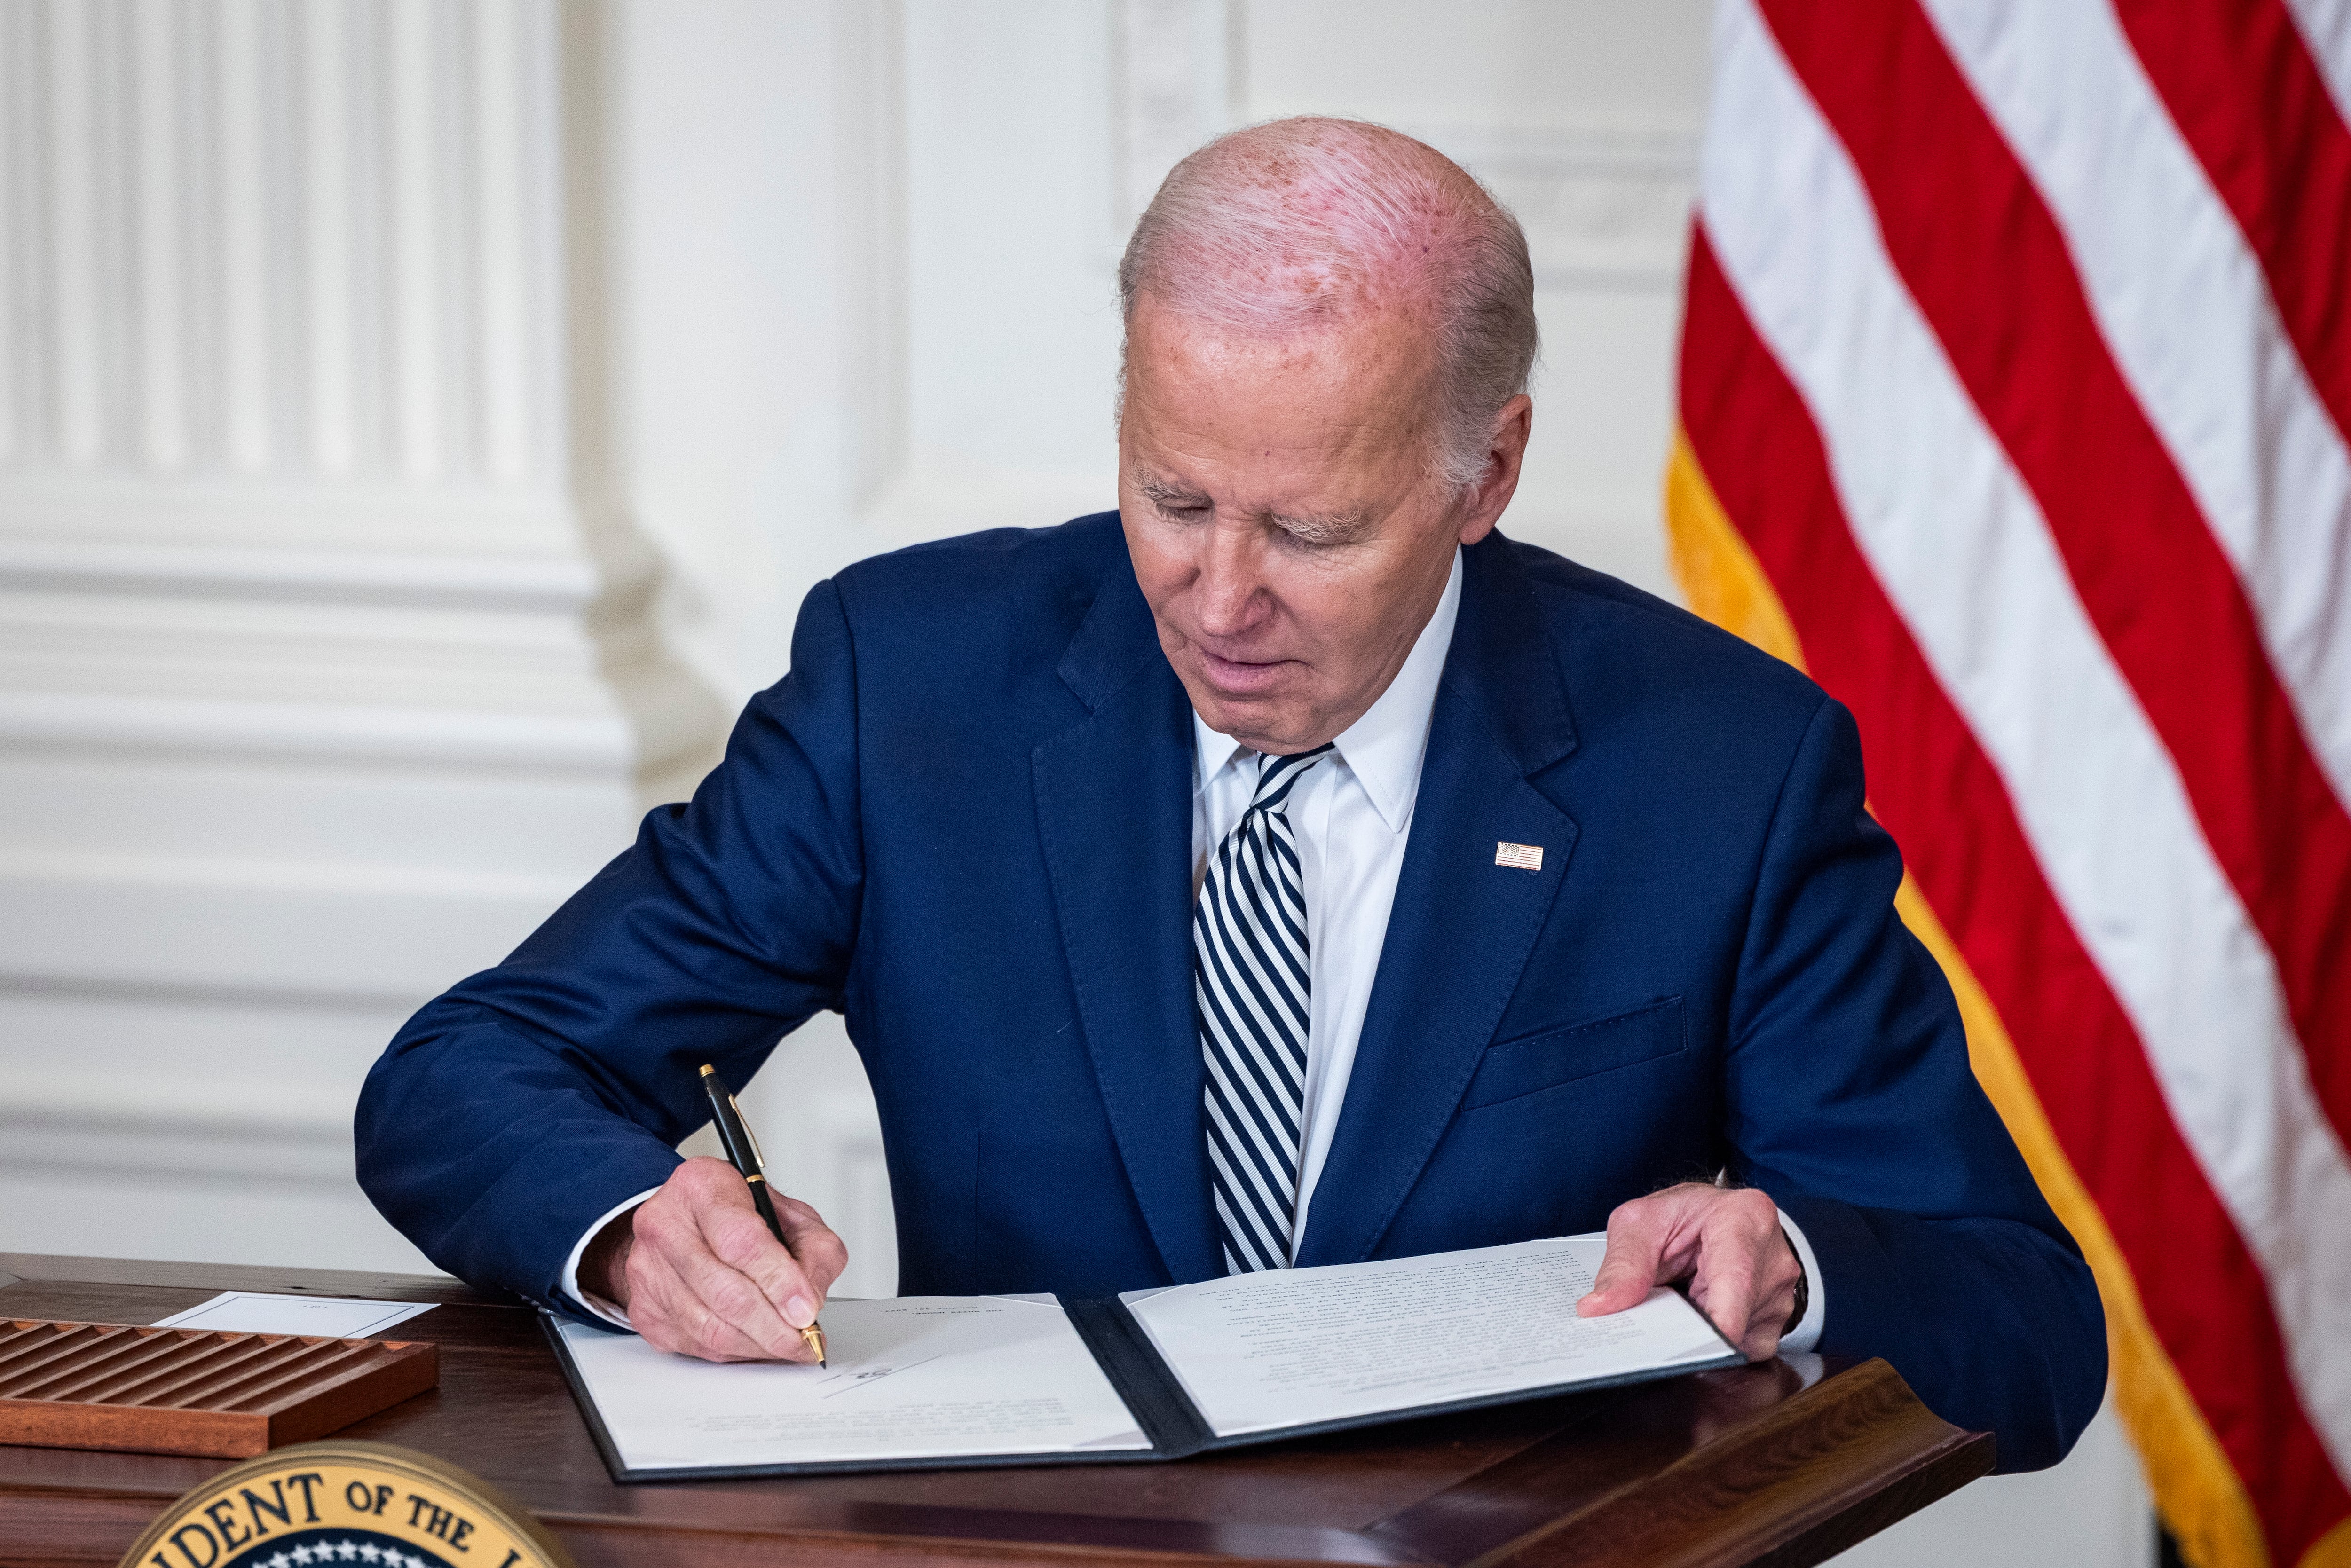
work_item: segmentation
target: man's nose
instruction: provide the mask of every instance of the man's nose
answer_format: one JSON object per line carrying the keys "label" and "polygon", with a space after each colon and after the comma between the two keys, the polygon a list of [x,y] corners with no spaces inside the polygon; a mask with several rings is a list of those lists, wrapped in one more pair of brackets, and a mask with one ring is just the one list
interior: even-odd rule
{"label": "man's nose", "polygon": [[1262,567],[1264,547],[1260,531],[1255,526],[1219,519],[1209,528],[1196,585],[1195,612],[1200,630],[1209,636],[1232,636],[1249,631],[1263,613],[1265,597]]}

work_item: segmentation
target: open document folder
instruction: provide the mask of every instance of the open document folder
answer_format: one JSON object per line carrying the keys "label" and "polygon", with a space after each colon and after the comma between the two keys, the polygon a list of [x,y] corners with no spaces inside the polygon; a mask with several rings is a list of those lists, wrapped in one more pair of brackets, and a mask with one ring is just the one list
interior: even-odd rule
{"label": "open document folder", "polygon": [[1735,1364],[1741,1358],[1684,1298],[1665,1288],[1625,1313],[1583,1320],[1573,1314],[1605,1249],[1598,1234],[1374,1262],[1264,1272],[1071,1303],[1047,1295],[831,1300],[824,1310],[831,1364],[710,1364],[656,1351],[641,1340],[548,1317],[550,1336],[612,1475],[621,1481],[846,1470],[1174,1458],[1207,1450]]}

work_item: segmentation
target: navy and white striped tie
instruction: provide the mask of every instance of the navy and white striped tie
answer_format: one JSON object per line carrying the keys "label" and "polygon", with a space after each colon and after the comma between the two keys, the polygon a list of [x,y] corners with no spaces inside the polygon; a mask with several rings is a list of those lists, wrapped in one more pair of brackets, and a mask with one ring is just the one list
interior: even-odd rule
{"label": "navy and white striped tie", "polygon": [[1259,780],[1249,806],[1218,848],[1203,881],[1195,914],[1196,1008],[1207,1070],[1206,1120],[1216,1210],[1228,1274],[1288,1266],[1290,1255],[1299,1181],[1311,989],[1307,923],[1301,871],[1284,803],[1305,771],[1333,748],[1327,744],[1305,753],[1260,757]]}

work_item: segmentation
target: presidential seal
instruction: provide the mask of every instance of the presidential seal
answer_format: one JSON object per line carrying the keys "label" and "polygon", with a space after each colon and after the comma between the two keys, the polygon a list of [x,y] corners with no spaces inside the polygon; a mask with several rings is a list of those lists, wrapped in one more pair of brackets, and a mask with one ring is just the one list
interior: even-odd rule
{"label": "presidential seal", "polygon": [[325,1441],[288,1447],[226,1470],[185,1494],[163,1512],[121,1561],[121,1568],[573,1568],[562,1547],[528,1512],[458,1468],[407,1448],[361,1441]]}

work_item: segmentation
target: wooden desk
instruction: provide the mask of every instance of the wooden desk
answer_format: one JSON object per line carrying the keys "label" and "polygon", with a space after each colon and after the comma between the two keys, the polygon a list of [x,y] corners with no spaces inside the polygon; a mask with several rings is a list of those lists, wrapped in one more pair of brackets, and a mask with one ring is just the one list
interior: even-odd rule
{"label": "wooden desk", "polygon": [[[1990,1469],[1992,1438],[1954,1429],[1925,1410],[1886,1364],[1774,1364],[1167,1464],[985,1470],[618,1487],[605,1471],[529,1310],[441,1281],[408,1276],[0,1254],[0,1314],[146,1324],[229,1288],[444,1302],[397,1330],[441,1345],[440,1387],[338,1434],[406,1445],[463,1466],[533,1510],[561,1536],[582,1568],[616,1564],[911,1564],[1098,1563],[1155,1568],[1227,1563],[1433,1564],[1449,1568],[1565,1568],[1572,1564],[1816,1563]],[[0,1564],[113,1563],[164,1504],[226,1462],[0,1446]]]}

